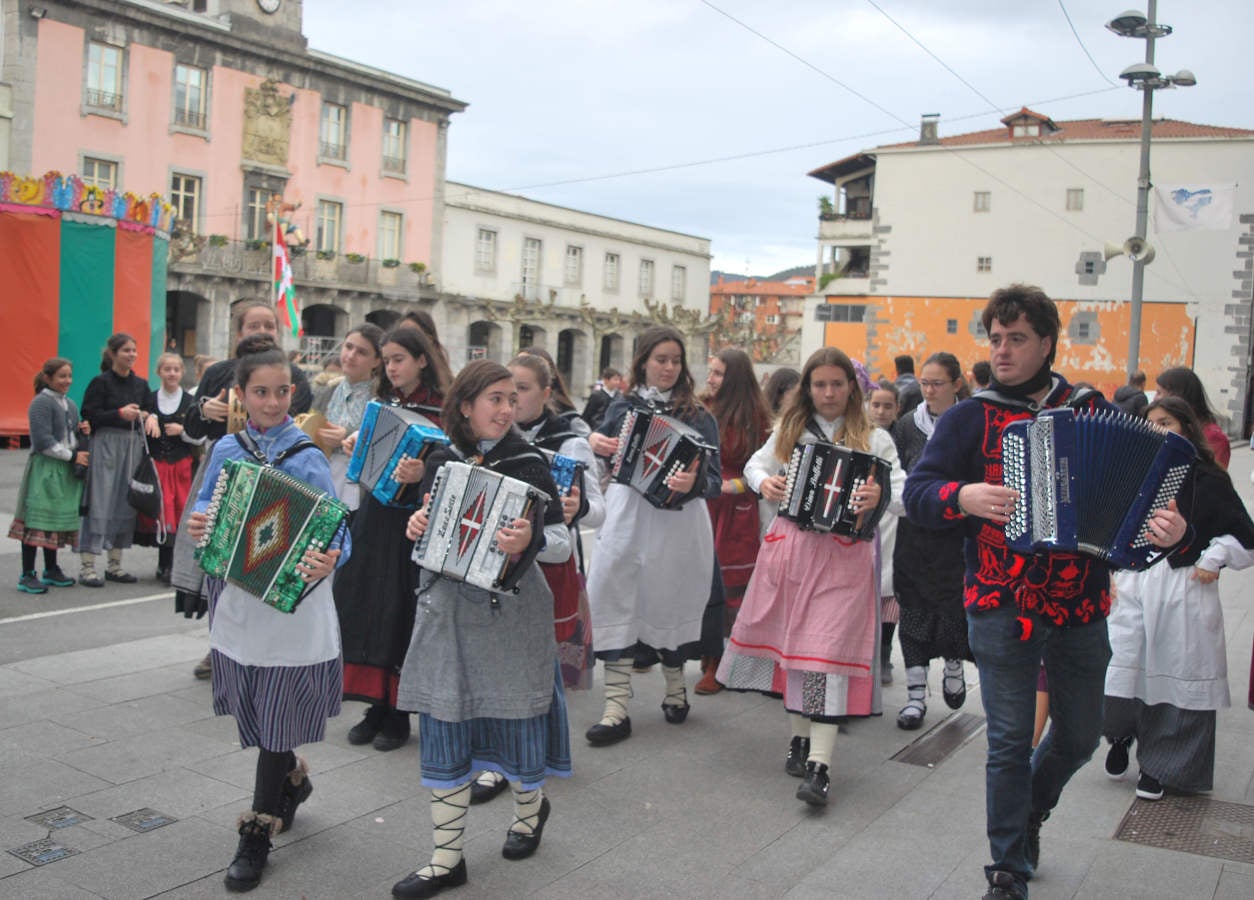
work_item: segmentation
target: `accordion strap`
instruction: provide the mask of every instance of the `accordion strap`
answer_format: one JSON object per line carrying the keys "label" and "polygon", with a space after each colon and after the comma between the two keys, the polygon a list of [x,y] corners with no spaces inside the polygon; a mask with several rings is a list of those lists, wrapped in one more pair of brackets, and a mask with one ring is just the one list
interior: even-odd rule
{"label": "accordion strap", "polygon": [[[1030,411],[1034,415],[1047,408],[1041,404],[1032,401],[1010,396],[990,387],[973,393],[972,398],[994,403],[1001,406]],[[1084,406],[1095,396],[1100,396],[1100,392],[1092,388],[1083,387],[1074,389],[1067,401],[1057,408],[1069,408],[1075,410]]]}
{"label": "accordion strap", "polygon": [[310,449],[318,449],[316,444],[307,439],[301,439],[281,452],[272,460],[267,457],[253,438],[243,429],[234,435],[242,448],[256,459],[258,463],[264,466],[276,466],[300,452]]}

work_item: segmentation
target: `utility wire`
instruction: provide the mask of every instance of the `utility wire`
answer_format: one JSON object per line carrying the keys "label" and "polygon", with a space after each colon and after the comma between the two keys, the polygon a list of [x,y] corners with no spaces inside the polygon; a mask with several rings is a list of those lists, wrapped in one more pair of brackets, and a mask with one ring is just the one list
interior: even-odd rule
{"label": "utility wire", "polygon": [[[749,151],[725,156],[686,161],[637,169],[626,170],[516,186],[484,189],[505,193],[581,184],[651,174],[655,174],[786,153],[843,143],[885,137],[915,130],[915,124],[904,123],[899,126],[788,146]],[[428,193],[394,200],[343,204],[345,209],[392,207],[415,203],[430,202],[436,195]],[[1028,102],[1033,106],[1064,102],[1110,92],[1113,88],[1103,88]],[[971,120],[987,116],[986,109],[947,118],[950,122]],[[232,210],[202,214],[205,219],[234,219],[238,211]],[[451,192],[446,192],[445,199],[449,197]]]}
{"label": "utility wire", "polygon": [[[1005,111],[958,73],[911,32],[893,18],[874,0],[866,1],[943,68],[997,112]],[[1004,180],[994,175],[960,154],[955,154],[971,165],[1008,187],[1017,194],[1066,224],[1103,245],[1104,239],[1093,234],[1062,215],[1025,194]],[[1132,202],[1123,194],[1089,173],[1057,150],[1050,142],[1042,140],[1039,145],[1051,152],[1054,156],[1097,185],[1131,206]],[[1193,297],[1198,297],[1177,265],[1171,260],[1172,267],[1185,283],[1181,285],[1150,269],[1150,274],[1166,285]]]}
{"label": "utility wire", "polygon": [[700,0],[704,5],[748,31],[834,84],[893,119],[909,126],[894,113],[864,94],[858,91],[771,38],[707,0]]}
{"label": "utility wire", "polygon": [[1104,71],[1095,60],[1081,38],[1066,8],[1063,0],[1058,0],[1058,4],[1078,44],[1094,68],[1103,79],[1109,84],[1113,86],[1118,86]]}

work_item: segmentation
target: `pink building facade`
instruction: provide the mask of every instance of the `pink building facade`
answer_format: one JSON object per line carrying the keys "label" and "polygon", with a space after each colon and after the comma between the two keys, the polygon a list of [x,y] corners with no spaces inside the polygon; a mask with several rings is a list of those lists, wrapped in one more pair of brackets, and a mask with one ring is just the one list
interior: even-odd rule
{"label": "pink building facade", "polygon": [[353,323],[369,318],[386,325],[410,303],[434,302],[439,285],[433,263],[439,259],[448,117],[466,106],[441,89],[309,49],[300,33],[301,0],[259,4],[252,0],[190,0],[170,3],[136,0],[31,3],[5,0],[0,82],[12,89],[13,113],[6,153],[11,170],[77,172],[88,182],[142,193],[161,192],[175,205],[180,222],[171,238],[167,330],[182,354],[224,356],[230,351],[229,307],[241,299],[269,295],[267,200],[284,202],[308,349],[333,342]]}

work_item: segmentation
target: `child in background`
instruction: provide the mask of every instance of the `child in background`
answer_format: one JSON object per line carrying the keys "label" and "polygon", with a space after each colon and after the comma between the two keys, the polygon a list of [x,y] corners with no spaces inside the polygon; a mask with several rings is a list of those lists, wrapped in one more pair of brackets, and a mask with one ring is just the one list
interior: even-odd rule
{"label": "child in background", "polygon": [[[350,528],[357,539],[357,553],[336,575],[334,586],[344,657],[344,699],[363,701],[370,704],[362,719],[347,731],[349,744],[370,746],[383,753],[398,749],[410,739],[410,714],[396,707],[396,692],[414,620],[418,570],[411,562],[413,543],[405,534],[412,508],[383,505],[372,493],[363,491]],[[417,413],[441,426],[441,406],[451,378],[441,356],[419,327],[399,326],[379,338],[382,370],[377,382],[376,399]],[[419,485],[425,472],[423,460],[405,459],[398,463],[392,477],[401,484]],[[344,440],[342,450],[351,457],[358,435],[356,431]]]}
{"label": "child in background", "polygon": [[1230,706],[1224,623],[1217,582],[1223,568],[1240,569],[1254,565],[1254,524],[1211,447],[1201,422],[1185,398],[1162,394],[1146,408],[1148,422],[1186,437],[1195,446],[1199,459],[1177,502],[1191,529],[1183,542],[1168,558],[1143,571],[1116,572],[1117,598],[1108,622],[1112,655],[1106,674],[1104,732],[1110,744],[1105,767],[1109,777],[1120,779],[1129,766],[1129,747],[1135,740],[1140,773],[1135,795],[1149,801],[1161,799],[1166,788],[1185,793],[1209,792],[1213,787],[1217,710]]}
{"label": "child in background", "polygon": [[[227,889],[249,891],[260,882],[271,846],[270,839],[292,826],[296,809],[313,792],[307,763],[292,752],[298,745],[324,740],[326,719],[339,714],[342,684],[339,632],[330,581],[324,580],[352,548],[346,529],[341,529],[342,549],[307,550],[299,567],[303,579],[315,585],[293,613],[283,613],[237,585],[207,576],[214,712],[236,718],[241,748],[259,746],[252,807],[239,818],[239,845],[224,878]],[[236,392],[249,418],[243,430],[218,440],[206,464],[204,481],[187,524],[188,537],[199,542],[207,530],[206,513],[225,460],[255,460],[253,448],[281,470],[333,496],[334,490],[326,457],[291,420],[292,365],[278,348],[243,357],[236,363]]]}
{"label": "child in background", "polygon": [[[82,481],[74,475],[75,465],[86,467],[88,459],[87,451],[80,449],[78,407],[66,395],[72,383],[72,365],[69,360],[55,357],[46,361],[34,379],[35,397],[27,409],[31,448],[18,493],[15,515],[8,535],[21,542],[22,568],[17,590],[25,593],[40,594],[47,592],[47,586],[68,587],[75,583],[58,566],[57,549],[62,546],[72,546],[77,542]],[[41,577],[36,575],[36,548],[43,548],[44,569]]]}
{"label": "child in background", "polygon": [[[898,523],[898,516],[887,510],[880,521],[879,530],[881,569],[880,580],[881,612],[880,643],[880,679],[882,685],[891,685],[893,681],[891,657],[892,651],[892,641],[900,613],[893,586],[893,559]],[[868,399],[868,417],[874,426],[887,430],[891,429],[896,420],[899,408],[897,387],[891,380],[883,379],[874,385]]]}
{"label": "child in background", "polygon": [[157,578],[170,586],[174,552],[175,532],[191,494],[195,448],[205,440],[190,438],[184,429],[188,413],[195,405],[195,399],[181,388],[184,369],[181,357],[174,353],[164,353],[157,359],[157,371],[162,387],[150,393],[142,406],[144,411],[156,417],[157,436],[148,435],[148,446],[161,486],[163,501],[162,519],[160,523],[141,514],[137,516],[135,542],[141,545],[158,547]]}

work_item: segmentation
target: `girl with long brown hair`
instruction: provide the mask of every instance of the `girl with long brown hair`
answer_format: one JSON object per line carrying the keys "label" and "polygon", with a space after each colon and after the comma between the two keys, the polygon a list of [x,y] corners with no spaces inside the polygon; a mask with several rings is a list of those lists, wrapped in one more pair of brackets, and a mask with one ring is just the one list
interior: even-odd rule
{"label": "girl with long brown hair", "polygon": [[[414,619],[417,570],[411,563],[412,543],[404,533],[412,509],[385,505],[364,490],[350,529],[360,549],[335,576],[334,593],[343,643],[344,671],[344,698],[370,704],[362,719],[347,732],[348,741],[355,745],[368,744],[385,753],[405,745],[410,735],[410,715],[395,706],[400,673]],[[449,380],[443,358],[418,327],[397,326],[379,339],[381,366],[375,399],[423,414],[439,426]],[[406,459],[397,464],[394,476],[398,482],[418,485],[426,473],[422,460]],[[357,439],[356,431],[343,441],[344,453],[351,455]]]}
{"label": "girl with long brown hair", "polygon": [[[729,635],[757,558],[760,541],[760,523],[757,495],[748,488],[743,469],[749,457],[765,440],[770,431],[771,416],[748,354],[736,348],[726,348],[709,360],[706,403],[719,426],[721,469],[721,494],[707,501],[714,537],[714,544],[724,590],[723,617],[723,638]],[[715,677],[721,654],[716,657],[702,657],[703,676],[694,689],[697,694],[713,694],[722,689]]]}
{"label": "girl with long brown hair", "polygon": [[[878,712],[879,581],[875,542],[851,541],[834,534],[804,531],[783,516],[776,518],[766,536],[717,676],[719,681],[733,689],[783,693],[792,731],[785,768],[788,774],[805,778],[795,796],[813,806],[826,805],[830,779],[828,774],[840,719]],[[900,492],[904,482],[891,436],[868,421],[854,364],[844,352],[830,347],[817,350],[805,363],[798,389],[788,396],[779,425],[744,467],[747,485],[775,503],[784,499],[786,467],[796,445],[823,440],[874,454],[893,466],[891,486],[870,481],[853,491],[853,510],[874,508],[884,490],[892,490],[891,510],[901,514]]]}
{"label": "girl with long brown hair", "polygon": [[[714,574],[713,535],[704,499],[719,496],[721,486],[719,454],[715,451],[700,469],[670,476],[669,488],[681,496],[678,505],[663,509],[655,507],[627,484],[611,483],[606,491],[606,521],[599,531],[588,583],[596,656],[605,662],[605,705],[602,718],[586,732],[587,741],[597,747],[617,742],[631,735],[631,721],[628,715],[633,654],[638,644],[658,650],[666,686],[662,708],[667,723],[682,724],[689,711],[683,668],[687,645],[698,640]],[[588,438],[594,452],[606,460],[616,452],[622,422],[633,407],[675,417],[700,432],[705,443],[718,447],[718,425],[696,398],[682,333],[672,327],[654,326],[643,332],[638,339],[627,392],[611,403],[600,429]]]}

